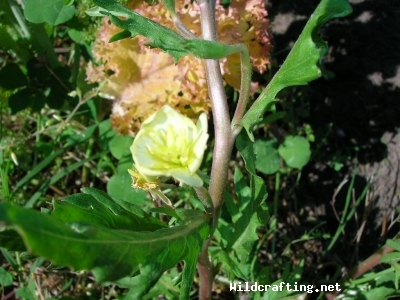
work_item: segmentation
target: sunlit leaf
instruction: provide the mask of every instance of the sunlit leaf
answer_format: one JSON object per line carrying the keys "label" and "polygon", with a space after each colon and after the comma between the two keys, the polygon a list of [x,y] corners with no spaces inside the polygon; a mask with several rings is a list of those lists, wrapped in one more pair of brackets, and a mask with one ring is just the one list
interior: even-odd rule
{"label": "sunlit leaf", "polygon": [[[130,32],[132,37],[140,35],[147,37],[149,40],[148,46],[152,48],[159,48],[171,55],[177,63],[180,57],[190,54],[182,45],[184,38],[172,30],[150,20],[131,10],[114,0],[94,0],[94,3],[100,7],[90,11],[91,15],[96,16],[100,14],[110,17],[111,21],[116,25],[124,30]],[[119,17],[127,18],[123,20]],[[127,35],[125,31],[123,35]]]}
{"label": "sunlit leaf", "polygon": [[95,189],[89,188],[82,188],[83,193],[71,195],[62,201],[53,201],[54,209],[52,216],[61,221],[66,223],[83,222],[91,224],[102,225],[109,228],[116,229],[125,229],[135,231],[141,231],[148,230],[152,231],[166,227],[166,225],[157,219],[146,213],[137,209],[137,214],[134,214],[124,209],[105,193]]}
{"label": "sunlit leaf", "polygon": [[218,230],[224,251],[228,252],[232,260],[230,264],[226,265],[228,267],[235,263],[236,267],[229,267],[237,276],[247,276],[242,279],[249,279],[251,265],[248,260],[254,245],[258,240],[257,228],[266,225],[269,216],[267,207],[263,202],[268,196],[265,185],[262,179],[255,174],[255,158],[253,145],[245,133],[241,133],[238,137],[236,145],[242,156],[245,161],[247,170],[251,173],[250,178],[250,184],[247,183],[245,178],[241,171],[237,168],[234,175],[234,181],[237,198],[237,203],[228,195],[225,197],[227,209],[232,220],[222,220],[219,224]]}
{"label": "sunlit leaf", "polygon": [[33,23],[41,23],[46,22],[53,26],[58,25],[67,21],[71,19],[74,15],[76,10],[72,4],[68,6],[64,5],[64,0],[27,0],[25,7],[24,13],[27,20]]}
{"label": "sunlit leaf", "polygon": [[299,136],[287,136],[282,144],[279,146],[278,151],[285,161],[288,166],[292,168],[296,168],[300,169],[305,166],[308,162],[310,158],[311,154],[310,145],[307,139],[303,137]]}
{"label": "sunlit leaf", "polygon": [[256,155],[256,159],[255,164],[257,170],[265,174],[272,174],[276,172],[280,169],[281,161],[279,154],[276,147],[276,140],[271,140],[267,141],[263,140],[256,140],[254,147]]}
{"label": "sunlit leaf", "polygon": [[321,58],[327,51],[328,47],[326,43],[318,37],[317,32],[320,27],[330,19],[338,17],[343,17],[351,13],[352,9],[347,0],[322,0],[310,18],[302,32],[282,66],[272,79],[242,120],[242,124],[253,141],[254,139],[252,132],[255,125],[262,119],[263,115],[267,110],[272,108],[277,94],[282,89],[289,86],[304,85],[313,80],[321,76],[321,71],[317,64]]}
{"label": "sunlit leaf", "polygon": [[209,216],[202,211],[188,210],[177,211],[183,222],[174,227],[151,231],[138,232],[125,229],[113,229],[102,225],[79,222],[65,223],[51,216],[39,213],[33,210],[25,209],[4,202],[0,207],[0,224],[12,227],[21,235],[27,247],[36,255],[45,257],[58,264],[68,266],[78,270],[91,270],[98,281],[115,280],[132,274],[140,268],[140,275],[132,279],[136,284],[131,299],[141,299],[157,281],[164,272],[183,260],[185,264],[182,276],[182,286],[180,299],[188,299],[199,253],[203,243],[210,233]]}

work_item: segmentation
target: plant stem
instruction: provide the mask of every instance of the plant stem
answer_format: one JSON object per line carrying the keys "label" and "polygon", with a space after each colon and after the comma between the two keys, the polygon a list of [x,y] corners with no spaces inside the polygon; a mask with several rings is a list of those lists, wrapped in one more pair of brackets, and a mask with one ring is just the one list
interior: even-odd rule
{"label": "plant stem", "polygon": [[236,47],[240,53],[241,57],[241,81],[240,94],[238,102],[232,121],[231,126],[235,137],[239,134],[242,128],[240,122],[245,112],[249,98],[250,93],[251,81],[251,77],[252,73],[250,57],[248,49],[246,45],[242,44],[238,44],[234,46]]}
{"label": "plant stem", "polygon": [[275,225],[273,229],[273,236],[271,249],[271,253],[272,257],[274,257],[276,248],[276,236],[278,224],[278,208],[279,194],[281,183],[281,181],[280,172],[278,171],[275,176],[275,190],[274,194],[273,211],[273,216],[275,219]]}
{"label": "plant stem", "polygon": [[[223,194],[227,182],[225,174],[227,174],[234,141],[234,137],[231,130],[229,111],[220,68],[218,60],[205,59],[205,64],[209,93],[212,107],[215,135],[215,145],[213,151],[213,159],[210,180],[209,193],[214,206],[213,215],[213,230],[217,225],[223,200]],[[200,279],[200,288],[199,299],[204,300],[211,299],[213,276],[212,265],[208,257],[208,247],[210,242],[209,238],[205,243],[198,261],[198,268]],[[199,0],[201,19],[202,35],[205,40],[217,41],[217,38],[214,13],[215,13],[215,4],[212,0],[211,3],[207,0]]]}
{"label": "plant stem", "polygon": [[200,285],[199,300],[211,300],[212,296],[212,286],[214,278],[213,273],[213,267],[209,259],[208,254],[208,249],[210,242],[210,238],[204,242],[202,251],[199,256],[197,265],[197,269],[199,274],[200,280]]}

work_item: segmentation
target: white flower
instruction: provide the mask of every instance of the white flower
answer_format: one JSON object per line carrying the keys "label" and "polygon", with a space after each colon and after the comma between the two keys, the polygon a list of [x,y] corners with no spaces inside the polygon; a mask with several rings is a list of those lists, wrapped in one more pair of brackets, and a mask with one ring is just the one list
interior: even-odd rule
{"label": "white flower", "polygon": [[136,169],[141,175],[145,179],[149,182],[160,176],[171,176],[181,182],[194,187],[199,187],[203,185],[201,178],[196,173],[201,165],[208,137],[207,130],[207,118],[205,113],[201,114],[196,124],[189,118],[177,112],[169,106],[165,105],[158,111],[152,115],[142,123],[141,128],[134,140],[130,149],[132,154]]}

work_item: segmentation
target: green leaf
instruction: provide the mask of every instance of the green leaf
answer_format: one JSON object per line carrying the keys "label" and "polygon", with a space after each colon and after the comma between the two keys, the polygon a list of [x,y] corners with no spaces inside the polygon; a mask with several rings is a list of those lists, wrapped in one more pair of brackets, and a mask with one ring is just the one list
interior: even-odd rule
{"label": "green leaf", "polygon": [[305,166],[308,162],[310,158],[311,154],[310,145],[307,139],[303,137],[299,136],[287,136],[284,142],[279,146],[278,151],[279,153],[285,161],[288,166],[292,168],[296,168],[300,169]]}
{"label": "green leaf", "polygon": [[26,300],[37,300],[37,298],[35,295],[36,288],[35,283],[33,279],[30,279],[27,286],[22,287],[16,290],[15,294],[20,297]]}
{"label": "green leaf", "polygon": [[396,262],[400,261],[400,252],[394,252],[386,254],[380,259],[381,264],[382,263],[389,263]]}
{"label": "green leaf", "polygon": [[0,267],[0,285],[4,287],[9,286],[13,284],[13,279],[12,277],[4,268]]}
{"label": "green leaf", "polygon": [[[150,20],[125,7],[121,4],[114,0],[94,0],[94,3],[101,8],[97,8],[91,9],[88,13],[93,16],[97,16],[101,15],[109,16],[111,21],[117,26],[125,30],[130,32],[132,37],[139,35],[144,36],[149,39],[148,46],[152,48],[159,48],[168,53],[173,57],[176,63],[181,57],[189,54],[187,50],[185,50],[182,43],[185,39],[174,31]],[[128,18],[126,20],[122,20],[118,17]],[[126,31],[122,34],[126,36]],[[122,36],[118,35],[118,39]]]}
{"label": "green leaf", "polygon": [[276,96],[279,91],[288,86],[303,85],[321,76],[321,72],[317,64],[321,58],[327,51],[328,47],[326,43],[318,37],[317,32],[320,27],[329,20],[333,18],[346,16],[351,13],[352,9],[347,0],[322,0],[310,18],[302,32],[282,66],[243,118],[241,123],[246,130],[252,141],[254,141],[254,137],[252,133],[254,126],[261,120],[264,113],[274,105]]}
{"label": "green leaf", "polygon": [[131,156],[130,148],[133,142],[133,138],[131,136],[123,135],[117,135],[111,139],[109,143],[109,147],[112,155],[117,159],[120,160],[122,157],[127,156]]}
{"label": "green leaf", "polygon": [[98,190],[90,188],[82,188],[83,194],[77,194],[69,196],[62,201],[53,201],[54,209],[52,216],[65,223],[72,222],[83,222],[92,224],[101,225],[114,229],[125,229],[135,231],[141,231],[148,230],[152,231],[166,227],[164,223],[148,214],[136,207],[135,214],[126,210],[106,194]]}
{"label": "green leaf", "polygon": [[265,226],[268,216],[267,207],[260,203],[265,200],[267,196],[267,192],[263,181],[261,178],[252,176],[250,184],[252,186],[248,186],[241,171],[237,168],[234,174],[234,180],[236,193],[238,197],[238,203],[236,204],[239,210],[240,216],[232,216],[233,219],[237,219],[233,233],[228,244],[228,248],[233,248],[241,260],[247,259],[255,241],[258,241],[258,236],[256,229],[261,226]]}
{"label": "green leaf", "polygon": [[[225,204],[229,213],[231,220],[227,220],[221,219],[218,225],[217,235],[220,241],[221,248],[231,254],[232,262],[236,263],[236,268],[231,268],[231,271],[237,275],[240,273],[246,276],[245,280],[250,280],[250,254],[256,242],[258,241],[257,228],[266,224],[269,216],[267,207],[263,202],[267,197],[267,193],[265,185],[262,179],[256,175],[255,166],[254,144],[249,139],[245,132],[241,132],[236,141],[236,145],[242,156],[245,162],[246,169],[250,172],[250,185],[248,185],[240,169],[235,169],[234,179],[235,189],[237,196],[236,204],[229,195],[225,194]],[[227,267],[233,264],[228,264]]]}
{"label": "green leaf", "polygon": [[74,222],[66,224],[51,216],[39,213],[33,210],[25,209],[4,202],[0,206],[0,222],[15,229],[22,237],[28,248],[36,255],[45,257],[58,264],[68,266],[78,270],[91,270],[98,281],[112,281],[133,274],[139,267],[140,275],[132,279],[136,286],[133,290],[134,294],[131,299],[141,299],[157,281],[164,272],[183,260],[185,264],[182,276],[182,286],[180,299],[188,299],[199,254],[203,243],[210,233],[209,216],[202,211],[188,210],[177,211],[184,222],[180,225],[155,231],[137,232],[125,229],[114,229],[100,225],[81,222]]}
{"label": "green leaf", "polygon": [[78,18],[76,17],[75,17],[68,21],[67,26],[67,30],[68,34],[73,41],[77,43],[83,44],[85,41],[85,33],[84,28],[85,30],[85,25],[82,23],[80,23]]}
{"label": "green leaf", "polygon": [[281,162],[276,146],[276,139],[265,141],[267,140],[257,140],[254,145],[256,157],[255,165],[256,169],[265,174],[273,174],[279,170]]}
{"label": "green leaf", "polygon": [[7,63],[0,71],[0,86],[1,86],[5,89],[10,90],[26,86],[27,84],[27,79],[25,75],[21,70],[17,64],[11,63]]}
{"label": "green leaf", "polygon": [[74,16],[76,11],[75,7],[71,5],[69,6],[64,5],[64,0],[27,0],[25,7],[24,13],[27,20],[33,23],[41,23],[46,22],[53,26],[58,25],[65,22],[69,20]]}
{"label": "green leaf", "polygon": [[47,99],[43,92],[36,92],[31,98],[29,104],[29,105],[35,113],[36,112],[40,112],[40,111],[45,105]]}
{"label": "green leaf", "polygon": [[397,251],[400,251],[400,241],[399,239],[395,240],[389,239],[386,242],[386,244]]}
{"label": "green leaf", "polygon": [[120,200],[140,206],[142,206],[148,202],[147,193],[143,190],[136,189],[132,188],[132,179],[126,169],[125,172],[121,174],[119,174],[112,176],[107,184],[107,192],[113,199]]}
{"label": "green leaf", "polygon": [[22,252],[26,251],[26,248],[20,236],[13,230],[5,230],[1,232],[0,233],[0,247],[6,248],[7,249],[11,251],[18,251]]}
{"label": "green leaf", "polygon": [[47,103],[50,108],[57,109],[61,109],[63,105],[65,100],[69,97],[68,92],[70,91],[69,82],[71,76],[71,72],[68,67],[58,67],[53,69],[52,76],[50,80],[50,93],[47,98]]}
{"label": "green leaf", "polygon": [[98,141],[100,145],[103,149],[109,147],[109,141],[116,135],[116,131],[111,129],[111,121],[110,119],[106,119],[99,124],[99,134]]}
{"label": "green leaf", "polygon": [[14,94],[10,96],[9,101],[9,107],[11,110],[11,114],[15,114],[20,111],[25,109],[29,106],[30,100],[32,96],[32,90],[29,88],[25,88],[23,89],[18,91]]}
{"label": "green leaf", "polygon": [[84,130],[80,131],[75,129],[70,126],[67,128],[63,130],[61,135],[63,140],[66,140],[67,144],[67,146],[73,146],[78,145],[85,142],[92,137],[93,137],[95,131],[97,127],[97,124],[95,124],[85,128]]}

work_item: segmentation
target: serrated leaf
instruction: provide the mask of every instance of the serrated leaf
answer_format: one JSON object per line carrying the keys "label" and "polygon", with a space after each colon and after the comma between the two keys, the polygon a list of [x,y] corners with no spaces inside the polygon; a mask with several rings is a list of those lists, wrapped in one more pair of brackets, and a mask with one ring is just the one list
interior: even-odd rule
{"label": "serrated leaf", "polygon": [[[144,36],[149,39],[148,46],[152,48],[159,48],[171,55],[176,63],[182,56],[188,55],[189,53],[184,47],[182,43],[185,39],[181,36],[172,30],[156,23],[125,7],[121,4],[114,0],[94,0],[94,3],[100,7],[100,9],[95,8],[90,10],[91,15],[97,16],[100,13],[111,18],[109,19],[117,26],[125,30],[130,32],[132,37],[139,35]],[[126,20],[122,20],[118,17],[128,18]]]}
{"label": "serrated leaf", "polygon": [[26,245],[34,254],[45,257],[58,264],[65,265],[80,270],[91,270],[98,281],[112,281],[130,275],[139,268],[141,274],[132,279],[137,283],[132,299],[141,299],[157,281],[163,273],[181,261],[185,261],[180,299],[188,299],[196,267],[197,259],[204,241],[208,237],[210,230],[210,217],[202,211],[187,210],[177,211],[183,221],[182,225],[155,231],[137,232],[128,230],[114,229],[99,225],[84,223],[73,223],[65,224],[53,217],[6,203],[2,203],[0,207],[0,222],[15,229],[22,237]]}
{"label": "serrated leaf", "polygon": [[234,179],[235,189],[237,196],[237,203],[235,203],[231,197],[225,197],[226,203],[231,219],[230,223],[226,223],[225,219],[219,222],[220,242],[225,251],[233,252],[232,261],[236,264],[237,270],[231,269],[236,275],[238,270],[249,279],[250,273],[248,260],[253,247],[258,240],[257,228],[266,224],[268,217],[268,210],[265,204],[261,203],[267,198],[267,192],[263,180],[256,175],[255,166],[255,157],[253,144],[249,139],[246,133],[242,132],[238,137],[236,141],[236,145],[242,156],[245,162],[246,168],[250,173],[250,185],[248,185],[240,169],[235,169]]}
{"label": "serrated leaf", "polygon": [[287,165],[292,168],[296,168],[300,169],[305,166],[308,162],[310,158],[311,154],[310,145],[307,139],[303,137],[299,136],[287,136],[282,144],[279,146],[278,151],[284,160]]}
{"label": "serrated leaf", "polygon": [[71,19],[74,15],[76,11],[75,7],[72,5],[68,6],[64,5],[64,0],[27,0],[25,7],[24,13],[27,20],[33,23],[41,23],[46,22],[53,26],[58,25],[67,21]]}
{"label": "serrated leaf", "polygon": [[326,43],[317,36],[318,29],[329,20],[333,18],[346,16],[351,13],[352,9],[347,0],[322,0],[310,18],[302,32],[282,66],[243,118],[241,123],[246,130],[251,140],[254,141],[254,137],[252,133],[255,124],[259,123],[264,113],[273,106],[277,93],[285,87],[299,85],[304,85],[313,80],[321,76],[321,72],[317,64],[328,48]]}
{"label": "serrated leaf", "polygon": [[235,171],[234,178],[235,188],[238,198],[237,206],[241,214],[235,223],[233,234],[229,242],[228,247],[234,249],[241,261],[244,258],[248,258],[253,246],[254,242],[259,240],[256,229],[261,226],[266,225],[268,214],[266,206],[261,206],[261,202],[266,199],[267,195],[266,189],[263,181],[260,177],[255,178],[251,178],[250,186],[248,186],[241,171],[237,168]]}

